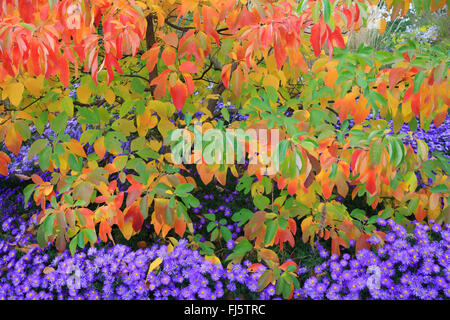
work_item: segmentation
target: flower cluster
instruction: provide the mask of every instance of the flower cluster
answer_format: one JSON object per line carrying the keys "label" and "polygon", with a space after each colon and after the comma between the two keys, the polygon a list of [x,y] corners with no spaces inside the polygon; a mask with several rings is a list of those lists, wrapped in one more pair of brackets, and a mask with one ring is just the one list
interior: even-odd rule
{"label": "flower cluster", "polygon": [[[361,249],[353,259],[349,253],[343,254],[341,258],[334,254],[328,258],[328,252],[319,248],[324,261],[314,268],[314,275],[306,279],[302,288],[296,290],[294,296],[298,298],[325,299],[337,300],[342,299],[380,299],[384,300],[401,299],[450,299],[450,224],[443,228],[435,223],[431,228],[427,225],[414,222],[415,228],[412,234],[408,233],[402,225],[397,224],[392,220],[386,221],[379,218],[378,225],[389,228],[385,238],[385,245],[380,247],[376,250]],[[373,238],[372,242],[376,244],[381,240]]]}
{"label": "flower cluster", "polygon": [[[201,299],[213,300],[224,297],[225,292],[233,292],[237,289],[255,292],[258,287],[258,280],[263,270],[250,274],[245,266],[237,264],[227,269],[206,259],[196,251],[187,247],[187,240],[181,239],[175,249],[165,245],[154,245],[150,248],[133,251],[125,245],[116,245],[111,248],[91,248],[79,251],[73,257],[66,251],[52,260],[45,251],[37,247],[32,247],[22,256],[5,241],[0,241],[0,299],[36,299],[92,300],[107,299],[134,300]],[[148,273],[150,264],[160,258],[161,264]]]}
{"label": "flower cluster", "polygon": [[0,234],[6,241],[12,245],[25,246],[36,239],[28,232],[29,228],[36,224],[36,221],[30,217],[35,212],[31,210],[25,212],[23,217],[18,214],[24,211],[23,206],[24,196],[21,192],[21,186],[11,188],[6,186],[0,187],[0,206],[2,209],[0,217]]}

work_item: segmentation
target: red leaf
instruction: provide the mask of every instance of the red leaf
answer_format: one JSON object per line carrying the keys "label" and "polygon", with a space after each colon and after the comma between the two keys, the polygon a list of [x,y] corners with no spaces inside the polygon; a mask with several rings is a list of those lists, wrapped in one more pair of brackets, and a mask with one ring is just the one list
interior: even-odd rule
{"label": "red leaf", "polygon": [[345,43],[341,33],[340,27],[336,26],[332,36],[333,36],[333,39],[336,43],[339,48],[344,49],[345,47]]}
{"label": "red leaf", "polygon": [[294,179],[290,181],[287,188],[288,193],[292,196],[296,193],[297,189],[297,179]]}
{"label": "red leaf", "polygon": [[174,229],[177,234],[182,238],[185,232],[186,227],[186,223],[183,218],[179,219],[175,216],[176,218],[174,224]]}
{"label": "red leaf", "polygon": [[186,61],[180,64],[179,70],[182,72],[191,73],[198,73],[199,71],[197,67],[194,63],[189,61]]}
{"label": "red leaf", "polygon": [[192,76],[190,75],[183,75],[183,77],[184,77],[188,92],[188,94],[193,94],[194,92],[195,87],[193,81]]}
{"label": "red leaf", "polygon": [[279,267],[284,271],[286,271],[287,268],[292,265],[295,266],[296,269],[293,271],[296,271],[298,266],[297,265],[296,263],[291,260],[285,262]]}
{"label": "red leaf", "polygon": [[134,231],[137,232],[141,229],[143,222],[143,217],[140,211],[140,210],[139,206],[135,204],[136,205],[131,206],[128,210],[125,210],[126,214],[125,215],[125,222],[129,221],[129,219],[132,219],[132,226]]}
{"label": "red leaf", "polygon": [[285,46],[280,42],[282,41],[276,41],[274,47],[274,55],[278,69],[282,69],[281,68],[286,59],[286,51]]}
{"label": "red leaf", "polygon": [[389,88],[392,90],[405,75],[406,73],[406,68],[402,68],[398,67],[400,68],[395,68],[390,71],[389,76]]}
{"label": "red leaf", "polygon": [[421,96],[420,91],[417,93],[412,95],[411,108],[415,115],[419,116],[420,112],[420,104]]}
{"label": "red leaf", "polygon": [[263,267],[264,266],[260,263],[253,263],[253,264],[249,266],[247,270],[250,272],[257,272],[259,267]]}
{"label": "red leaf", "polygon": [[366,234],[362,234],[358,239],[356,242],[355,248],[356,252],[360,251],[360,250],[365,248],[366,249],[370,249],[371,245],[367,240],[371,237],[370,235]]}
{"label": "red leaf", "polygon": [[173,100],[173,102],[177,110],[180,111],[183,107],[185,103],[187,96],[188,92],[187,91],[186,85],[179,80],[177,80],[176,84],[172,87],[170,89],[170,93]]}
{"label": "red leaf", "polygon": [[319,56],[321,51],[320,36],[321,29],[320,24],[314,24],[314,25],[311,29],[311,34],[310,39],[314,52],[315,56],[317,57]]}
{"label": "red leaf", "polygon": [[62,84],[66,87],[70,86],[69,85],[69,78],[70,74],[68,61],[66,56],[64,55],[62,55],[59,59],[60,77]]}
{"label": "red leaf", "polygon": [[376,171],[374,170],[369,170],[369,175],[368,180],[366,184],[366,188],[368,192],[372,195],[374,195],[376,191],[376,181],[375,183],[376,175]]}

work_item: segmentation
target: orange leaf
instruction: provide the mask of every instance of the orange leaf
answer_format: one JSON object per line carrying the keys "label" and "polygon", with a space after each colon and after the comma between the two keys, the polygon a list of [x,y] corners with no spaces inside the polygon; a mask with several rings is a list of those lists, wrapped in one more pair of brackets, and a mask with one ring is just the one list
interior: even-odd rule
{"label": "orange leaf", "polygon": [[292,196],[296,193],[297,189],[297,187],[298,183],[297,178],[295,178],[289,182],[287,189],[288,193]]}
{"label": "orange leaf", "polygon": [[0,174],[7,176],[8,174],[8,168],[7,164],[11,161],[9,157],[9,156],[2,152],[0,152]]}
{"label": "orange leaf", "polygon": [[174,48],[170,47],[166,47],[163,52],[161,57],[166,66],[170,66],[174,64],[176,57],[176,52]]}
{"label": "orange leaf", "polygon": [[66,142],[65,144],[69,150],[70,151],[75,154],[82,157],[86,158],[87,156],[80,142],[72,138],[70,142]]}
{"label": "orange leaf", "polygon": [[158,56],[160,47],[159,46],[155,44],[153,47],[143,54],[141,58],[144,60],[146,60],[146,65],[148,72],[152,72],[155,66],[158,61]]}
{"label": "orange leaf", "polygon": [[355,124],[358,124],[362,122],[366,119],[369,114],[371,110],[369,105],[367,103],[368,99],[361,95],[358,100],[358,101],[353,109],[352,107],[352,114],[354,118]]}
{"label": "orange leaf", "polygon": [[406,68],[404,68],[398,67],[400,68],[395,68],[389,71],[389,88],[392,90],[405,75],[406,73]]}
{"label": "orange leaf", "polygon": [[185,232],[186,227],[186,223],[183,218],[179,219],[177,217],[177,215],[175,215],[174,229],[177,234],[182,238]]}
{"label": "orange leaf", "polygon": [[330,68],[327,72],[324,78],[324,82],[326,86],[331,87],[334,85],[338,77],[338,74],[335,68]]}
{"label": "orange leaf", "polygon": [[229,89],[229,83],[231,72],[231,64],[227,64],[222,68],[221,77],[223,83],[226,88]]}
{"label": "orange leaf", "polygon": [[99,234],[100,238],[103,242],[107,242],[108,238],[106,237],[109,236],[111,240],[112,238],[111,233],[112,229],[108,223],[104,220],[100,222],[99,230]]}
{"label": "orange leaf", "polygon": [[202,181],[205,185],[209,184],[212,179],[213,175],[214,175],[214,171],[210,170],[208,170],[207,166],[204,164],[197,164],[197,171],[199,174]]}
{"label": "orange leaf", "polygon": [[15,130],[14,125],[10,125],[8,128],[7,133],[5,139],[5,144],[8,149],[15,154],[19,154],[22,142],[22,138],[19,133]]}
{"label": "orange leaf", "polygon": [[105,155],[106,151],[106,149],[104,145],[104,136],[103,136],[96,140],[96,141],[93,146],[96,153],[100,158],[101,159],[103,159]]}
{"label": "orange leaf", "polygon": [[162,34],[162,38],[165,43],[171,46],[176,47],[177,47],[178,43],[178,37],[176,33],[175,32],[171,32],[167,34],[161,33]]}

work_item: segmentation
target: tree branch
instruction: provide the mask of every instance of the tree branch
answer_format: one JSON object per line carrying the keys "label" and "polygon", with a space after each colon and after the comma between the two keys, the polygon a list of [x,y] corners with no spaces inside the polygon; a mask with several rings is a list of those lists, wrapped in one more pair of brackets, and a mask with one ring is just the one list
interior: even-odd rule
{"label": "tree branch", "polygon": [[[146,18],[147,22],[146,39],[147,50],[149,50],[156,42],[155,33],[153,23],[153,19],[155,19],[154,15],[153,14],[149,14]],[[157,67],[156,65],[151,72],[149,74],[149,80],[148,78],[149,83],[158,76],[158,72]],[[150,86],[150,92],[153,94],[155,87],[156,86]]]}

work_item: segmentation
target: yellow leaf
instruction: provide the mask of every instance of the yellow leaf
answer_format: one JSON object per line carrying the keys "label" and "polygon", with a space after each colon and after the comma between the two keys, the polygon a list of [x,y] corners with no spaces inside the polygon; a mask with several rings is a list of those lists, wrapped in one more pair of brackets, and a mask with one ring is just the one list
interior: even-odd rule
{"label": "yellow leaf", "polygon": [[30,92],[33,96],[38,97],[40,97],[40,94],[42,89],[44,85],[44,77],[45,76],[41,75],[36,78],[31,78],[33,77],[27,78],[24,82],[24,83],[26,90]]}
{"label": "yellow leaf", "polygon": [[113,123],[112,128],[117,131],[122,132],[125,136],[129,136],[130,134],[131,133],[136,132],[136,126],[135,128],[134,123],[132,120],[122,119],[118,119]]}
{"label": "yellow leaf", "polygon": [[7,85],[5,89],[5,92],[9,99],[12,104],[17,107],[20,103],[21,102],[24,89],[24,85],[21,83],[15,82]]}
{"label": "yellow leaf", "polygon": [[156,100],[151,100],[147,105],[148,108],[153,111],[157,112],[157,114],[161,117],[169,118],[175,111],[175,107],[170,103],[167,103]]}
{"label": "yellow leaf", "polygon": [[149,269],[149,273],[153,271],[155,269],[161,264],[163,260],[159,257],[153,261],[150,265]]}
{"label": "yellow leaf", "polygon": [[166,138],[168,134],[169,130],[175,129],[175,127],[172,122],[169,121],[169,120],[162,118],[164,119],[161,119],[158,125],[158,130],[164,138]]}
{"label": "yellow leaf", "polygon": [[108,104],[113,104],[115,100],[116,97],[114,93],[111,89],[108,89],[105,93],[104,95],[105,99]]}
{"label": "yellow leaf", "polygon": [[315,73],[323,71],[325,67],[328,62],[328,57],[324,57],[315,61],[312,67],[311,71]]}
{"label": "yellow leaf", "polygon": [[135,234],[135,233],[132,226],[132,222],[130,219],[130,221],[124,224],[122,228],[120,228],[121,231],[126,240],[128,240],[132,237],[131,236]]}
{"label": "yellow leaf", "polygon": [[22,142],[22,138],[21,138],[20,134],[18,134],[13,124],[12,124],[8,126],[7,133],[4,141],[7,148],[16,155],[19,154]]}
{"label": "yellow leaf", "polygon": [[86,104],[87,104],[92,93],[88,85],[80,85],[77,89],[77,96],[80,102]]}
{"label": "yellow leaf", "polygon": [[265,76],[263,80],[263,85],[267,87],[269,87],[269,86],[274,88],[277,89],[279,88],[279,81],[281,80],[274,76],[269,74],[270,75]]}
{"label": "yellow leaf", "polygon": [[214,264],[221,264],[221,263],[220,259],[216,256],[214,255],[210,255],[212,256],[205,256],[205,259],[212,262]]}
{"label": "yellow leaf", "polygon": [[158,153],[162,145],[162,142],[155,140],[151,140],[149,143],[149,145],[151,149],[157,151]]}

